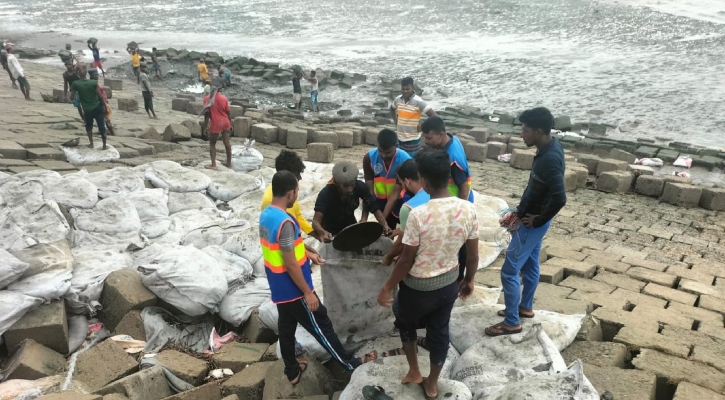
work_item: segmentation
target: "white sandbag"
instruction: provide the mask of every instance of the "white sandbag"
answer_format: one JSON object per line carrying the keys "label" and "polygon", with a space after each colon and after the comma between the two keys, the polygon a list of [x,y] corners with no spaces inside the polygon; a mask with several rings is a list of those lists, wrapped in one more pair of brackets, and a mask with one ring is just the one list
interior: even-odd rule
{"label": "white sandbag", "polygon": [[262,189],[266,188],[266,184],[271,184],[272,178],[276,171],[275,169],[268,167],[260,167],[260,168],[246,173],[250,175],[260,179],[262,185]]}
{"label": "white sandbag", "polygon": [[111,145],[107,145],[105,150],[102,149],[102,143],[97,143],[94,148],[89,148],[85,146],[68,147],[62,146],[60,148],[64,153],[69,163],[76,165],[90,164],[110,161],[120,159],[120,153]]}
{"label": "white sandbag", "polygon": [[489,288],[484,286],[476,285],[475,284],[473,293],[465,300],[457,298],[454,304],[454,307],[463,307],[481,304],[492,306],[497,305],[502,291],[502,287],[494,288]]}
{"label": "white sandbag", "polygon": [[153,306],[144,308],[141,314],[146,334],[146,342],[145,353],[155,353],[161,351],[166,344],[173,343],[200,353],[210,349],[210,338],[214,327],[215,319],[210,315],[204,315],[200,317],[191,317],[187,315],[174,315],[162,308]]}
{"label": "white sandbag", "polygon": [[261,246],[259,240],[259,234],[257,230],[251,229],[246,232],[234,233],[221,247],[225,250],[231,252],[244,258],[253,266],[255,275],[263,276],[266,274],[262,254]]}
{"label": "white sandbag", "polygon": [[212,181],[207,188],[207,193],[216,199],[227,202],[233,200],[243,194],[262,188],[262,182],[260,179],[248,174],[231,172],[210,170],[204,168],[201,172],[210,177]]}
{"label": "white sandbag", "polygon": [[260,277],[248,282],[242,286],[238,286],[234,289],[230,289],[226,296],[222,300],[219,306],[219,317],[236,327],[238,327],[249,319],[254,309],[258,307],[267,300],[271,299],[271,293],[267,279],[263,277]]}
{"label": "white sandbag", "polygon": [[0,290],[0,336],[18,321],[28,312],[40,305],[43,301],[42,299],[7,290]]}
{"label": "white sandbag", "polygon": [[226,277],[228,288],[230,292],[239,287],[243,287],[246,283],[253,279],[253,269],[250,263],[245,259],[233,253],[227,251],[218,246],[209,246],[202,249],[203,252],[215,259]]}
{"label": "white sandbag", "polygon": [[166,160],[161,160],[150,163],[146,166],[145,177],[157,188],[165,188],[175,192],[198,192],[206,189],[212,181],[207,175],[189,168],[186,168],[175,162]]}
{"label": "white sandbag", "polygon": [[50,199],[64,206],[78,208],[92,208],[98,201],[98,191],[95,185],[90,182],[86,179],[77,175],[72,176],[66,176],[61,179],[55,180],[46,184],[43,194],[46,199]]}
{"label": "white sandbag", "polygon": [[213,223],[202,226],[189,232],[180,239],[180,244],[193,246],[199,249],[202,249],[208,246],[222,246],[229,238],[238,233],[248,233],[257,229],[256,227],[252,227],[246,220],[229,220],[218,223]]}
{"label": "white sandbag", "polygon": [[232,158],[231,163],[232,169],[236,172],[248,172],[260,168],[264,158],[262,154],[252,147],[254,144],[254,140],[247,139],[244,145],[232,146]]}
{"label": "white sandbag", "polygon": [[278,333],[278,312],[277,307],[270,299],[263,302],[258,308],[259,318],[263,325],[268,328],[272,330],[276,333]]}
{"label": "white sandbag", "polygon": [[228,203],[228,205],[234,212],[234,216],[237,218],[246,218],[251,221],[258,221],[262,200],[264,193],[264,189],[260,187],[260,189],[245,193],[236,198]]}
{"label": "white sandbag", "polygon": [[[8,174],[4,172],[0,171],[0,186],[10,181],[13,181],[18,179],[16,176]],[[3,203],[1,202],[0,202],[1,205]]]}
{"label": "white sandbag", "polygon": [[68,354],[73,354],[84,342],[88,334],[88,329],[89,323],[88,318],[84,315],[70,315],[68,318],[68,344],[69,350]]}
{"label": "white sandbag", "polygon": [[98,191],[99,198],[105,198],[120,194],[129,193],[145,189],[143,174],[131,168],[125,167],[117,167],[115,168],[89,174],[84,178],[96,186]]}
{"label": "white sandbag", "polygon": [[13,255],[2,249],[0,249],[0,289],[4,288],[15,281],[20,278],[29,267],[29,264],[18,259]]}
{"label": "white sandbag", "polygon": [[[505,308],[501,305],[491,305],[480,304],[466,307],[455,307],[452,312],[450,323],[450,342],[460,353],[464,353],[468,348],[474,345],[485,336],[485,328],[501,322],[503,318],[497,315],[498,311]],[[523,332],[510,337],[519,338],[525,336],[535,323],[539,323],[548,336],[556,345],[559,350],[563,350],[573,342],[581,326],[585,314],[567,315],[541,310],[535,310],[535,317],[523,324]]]}
{"label": "white sandbag", "polygon": [[600,397],[596,390],[584,374],[581,360],[577,360],[566,370],[557,374],[539,373],[501,386],[488,388],[485,393],[475,400],[513,400],[534,399],[538,398],[556,400],[599,400]]}
{"label": "white sandbag", "polygon": [[480,210],[480,205],[488,208],[494,212],[497,212],[504,209],[509,208],[508,204],[502,199],[498,197],[490,196],[473,190],[474,196],[474,204],[477,208],[477,211]]}
{"label": "white sandbag", "polygon": [[50,200],[45,200],[38,202],[29,199],[34,198],[35,193],[26,197],[26,202],[20,203],[13,207],[8,206],[0,208],[0,247],[10,251],[19,250],[41,243],[50,243],[65,239],[71,230],[68,223],[55,202]]}
{"label": "white sandbag", "polygon": [[[59,374],[34,380],[14,379],[8,380],[0,384],[0,400],[27,400],[36,399],[40,396],[53,393],[59,393],[64,385],[66,378],[66,374]],[[72,380],[66,389],[69,393],[88,394],[88,385],[78,380]]]}
{"label": "white sandbag", "polygon": [[136,253],[133,267],[138,270],[146,287],[160,298],[189,316],[199,316],[209,312],[217,312],[219,304],[228,291],[228,287],[224,273],[214,258],[191,246],[175,246],[154,244]]}
{"label": "white sandbag", "polygon": [[[124,268],[130,268],[133,264],[133,258],[130,253],[110,250],[98,251],[80,250],[82,251],[73,251],[74,261],[74,269],[71,281],[71,287],[64,297],[69,311],[74,314],[83,314],[87,313],[93,316],[101,307],[99,301],[106,277],[112,272]],[[114,305],[106,305],[111,307]]]}
{"label": "white sandbag", "polygon": [[[380,358],[385,350],[386,351],[402,348],[402,343],[397,332],[394,334],[389,334],[366,342],[363,346],[356,350],[355,355],[362,356],[374,350],[378,351]],[[440,377],[445,379],[449,379],[451,370],[460,356],[453,346],[449,346],[445,362],[442,369]],[[430,352],[422,347],[418,346],[418,360],[421,373],[426,377],[430,371]],[[419,330],[419,337],[425,337],[425,330]],[[405,355],[392,356],[405,359]],[[388,326],[390,332],[393,328],[392,324]]]}
{"label": "white sandbag", "polygon": [[22,180],[19,179],[7,182],[0,187],[0,194],[3,198],[6,205],[10,207],[26,206],[30,204],[41,204],[44,202],[43,191],[43,186],[41,182],[30,180]]}
{"label": "white sandbag", "polygon": [[478,270],[484,269],[492,264],[499,256],[504,248],[497,244],[493,243],[479,241],[479,245],[478,247],[479,253],[479,257]]}
{"label": "white sandbag", "polygon": [[[363,387],[369,385],[383,387],[387,395],[396,400],[419,400],[423,398],[424,394],[423,388],[419,385],[413,384],[402,384],[401,381],[408,371],[408,365],[405,357],[388,357],[364,364],[359,367],[353,372],[350,382],[345,388],[340,396],[339,400],[360,400]],[[454,400],[472,400],[472,392],[463,384],[456,381],[440,378],[438,385],[439,399]]]}
{"label": "white sandbag", "polygon": [[8,290],[39,298],[47,302],[60,298],[70,289],[74,262],[72,254],[67,240],[62,240],[52,243],[40,244],[12,253],[18,259],[29,264],[29,267],[19,279],[7,287]]}
{"label": "white sandbag", "polygon": [[194,230],[206,226],[223,223],[227,218],[230,213],[228,212],[221,211],[215,208],[206,209],[197,209],[178,212],[170,216],[171,222],[171,231],[178,233],[182,237]]}
{"label": "white sandbag", "polygon": [[168,197],[165,189],[146,189],[144,190],[130,193],[124,196],[132,202],[138,213],[141,224],[141,233],[148,238],[156,238],[168,232],[171,226],[171,220],[167,217],[169,216],[168,203]]}
{"label": "white sandbag", "polygon": [[120,251],[135,250],[143,248],[148,244],[148,240],[138,231],[115,233],[102,233],[79,230],[71,230],[70,237],[71,247],[76,250],[103,250]]}
{"label": "white sandbag", "polygon": [[190,192],[186,193],[172,192],[168,192],[168,204],[169,215],[188,210],[197,210],[206,208],[215,209],[216,207],[213,201],[203,193],[199,192]]}
{"label": "white sandbag", "polygon": [[114,196],[100,201],[91,209],[87,210],[71,208],[70,212],[74,220],[76,228],[84,231],[111,234],[119,233],[136,232],[140,231],[141,225],[138,213],[133,203],[129,200],[128,196]]}
{"label": "white sandbag", "polygon": [[41,169],[22,172],[15,175],[15,176],[22,181],[35,181],[39,183],[44,186],[51,182],[62,178],[62,175],[56,171]]}

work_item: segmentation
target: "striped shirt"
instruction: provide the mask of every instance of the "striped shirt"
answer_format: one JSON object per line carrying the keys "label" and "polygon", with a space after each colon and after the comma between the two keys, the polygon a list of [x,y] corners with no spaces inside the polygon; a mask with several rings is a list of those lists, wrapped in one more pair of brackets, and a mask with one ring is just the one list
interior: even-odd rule
{"label": "striped shirt", "polygon": [[423,113],[427,113],[431,108],[419,95],[413,94],[406,102],[400,94],[393,102],[392,107],[397,113],[398,118],[396,131],[399,141],[403,142],[408,141],[417,140],[421,138],[421,134],[417,128]]}

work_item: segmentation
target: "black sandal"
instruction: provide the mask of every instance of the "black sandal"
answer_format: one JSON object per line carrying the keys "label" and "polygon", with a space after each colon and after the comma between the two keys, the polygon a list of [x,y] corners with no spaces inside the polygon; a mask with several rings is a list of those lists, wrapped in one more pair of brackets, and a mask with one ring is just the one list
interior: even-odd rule
{"label": "black sandal", "polygon": [[423,381],[418,384],[422,389],[423,391],[424,398],[427,400],[437,400],[439,396],[439,393],[438,393],[433,397],[432,397],[428,395],[424,385],[425,381],[425,378]]}
{"label": "black sandal", "polygon": [[[522,313],[522,310],[527,311],[520,308],[519,309],[519,317],[522,318],[528,319],[536,317],[535,316],[535,314],[532,309],[530,314]],[[501,310],[496,313],[500,317],[506,317],[506,315],[505,310]]]}
{"label": "black sandal", "polygon": [[367,400],[394,400],[393,398],[386,394],[384,389],[379,386],[372,386],[368,385],[363,387],[362,391],[363,397]]}
{"label": "black sandal", "polygon": [[298,360],[299,368],[300,366],[300,371],[298,375],[294,380],[290,380],[290,384],[294,386],[294,385],[298,384],[301,380],[302,375],[305,370],[306,370],[308,366],[308,362],[305,360]]}
{"label": "black sandal", "polygon": [[510,335],[520,333],[522,332],[522,327],[510,329],[504,322],[499,323],[489,327],[485,328],[486,335],[493,337],[504,335]]}

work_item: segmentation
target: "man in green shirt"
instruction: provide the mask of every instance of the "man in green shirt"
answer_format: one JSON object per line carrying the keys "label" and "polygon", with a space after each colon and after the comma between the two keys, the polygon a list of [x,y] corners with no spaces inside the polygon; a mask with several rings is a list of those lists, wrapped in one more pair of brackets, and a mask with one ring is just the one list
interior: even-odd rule
{"label": "man in green shirt", "polygon": [[103,97],[98,85],[98,72],[95,68],[88,71],[90,80],[85,78],[85,76],[71,84],[71,98],[78,94],[79,100],[84,113],[85,119],[86,130],[89,140],[88,148],[94,148],[92,132],[94,119],[96,121],[103,144],[102,150],[107,150],[106,141],[105,112],[105,103],[99,100]]}

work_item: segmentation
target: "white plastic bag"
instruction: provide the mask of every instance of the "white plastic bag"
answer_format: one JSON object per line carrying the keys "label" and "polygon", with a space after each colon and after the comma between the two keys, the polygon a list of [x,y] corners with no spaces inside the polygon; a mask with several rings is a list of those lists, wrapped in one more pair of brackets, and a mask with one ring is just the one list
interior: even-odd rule
{"label": "white plastic bag", "polygon": [[0,248],[0,288],[1,290],[21,277],[25,271],[29,268],[29,264],[19,260],[11,254]]}
{"label": "white plastic bag", "polygon": [[82,208],[92,208],[98,201],[98,191],[95,185],[84,178],[75,174],[71,176],[66,176],[61,179],[55,180],[46,184],[43,194],[45,198],[55,201],[59,204],[69,207]]}
{"label": "white plastic bag", "polygon": [[691,168],[692,162],[692,158],[688,155],[680,155],[673,163],[674,166],[682,167]]}
{"label": "white plastic bag", "polygon": [[115,168],[87,174],[86,179],[97,187],[99,197],[104,198],[120,194],[143,190],[145,187],[143,178],[143,174],[131,168],[125,167],[117,167]]}
{"label": "white plastic bag", "polygon": [[7,290],[16,292],[41,299],[47,302],[60,298],[70,289],[74,262],[72,254],[67,240],[62,240],[46,244],[40,244],[12,253],[18,259],[29,264],[29,267],[18,280],[8,286]]}
{"label": "white plastic bag", "polygon": [[658,158],[643,158],[641,159],[635,159],[634,164],[639,165],[654,167],[659,167],[664,165],[664,161]]}
{"label": "white plastic bag", "polygon": [[509,153],[505,154],[502,154],[496,157],[499,162],[505,163],[509,163],[512,155]]}
{"label": "white plastic bag", "polygon": [[248,172],[259,168],[263,161],[263,156],[260,152],[253,148],[255,141],[253,140],[247,139],[244,145],[240,146],[232,146],[232,169],[237,172]]}
{"label": "white plastic bag", "polygon": [[203,193],[199,192],[190,192],[186,193],[172,192],[168,192],[168,205],[169,215],[188,210],[198,210],[207,208],[210,209],[216,209],[214,202],[207,196]]}
{"label": "white plastic bag", "polygon": [[61,146],[60,148],[64,153],[69,163],[76,165],[90,164],[110,161],[120,159],[120,153],[112,145],[107,145],[106,150],[102,150],[102,144],[98,144],[92,149],[85,146],[67,147]]}
{"label": "white plastic bag", "polygon": [[25,295],[21,293],[5,290],[0,290],[0,335],[2,335],[28,312],[43,303],[42,299]]}
{"label": "white plastic bag", "polygon": [[248,174],[219,171],[214,171],[206,169],[203,172],[213,180],[207,188],[207,193],[216,199],[227,202],[233,200],[243,194],[249,192],[262,188],[262,182],[260,179]]}
{"label": "white plastic bag", "polygon": [[198,192],[207,189],[212,180],[203,173],[192,169],[186,168],[175,162],[166,160],[160,160],[151,163],[146,166],[145,177],[157,188],[165,188],[175,192]]}

